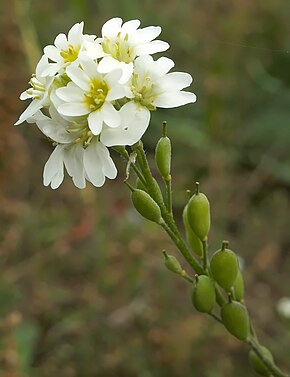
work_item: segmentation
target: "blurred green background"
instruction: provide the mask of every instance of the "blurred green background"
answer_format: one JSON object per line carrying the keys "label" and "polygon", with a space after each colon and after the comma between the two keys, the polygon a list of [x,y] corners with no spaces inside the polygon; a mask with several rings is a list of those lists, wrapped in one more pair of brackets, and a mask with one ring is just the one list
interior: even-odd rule
{"label": "blurred green background", "polygon": [[289,368],[290,323],[277,316],[276,304],[279,297],[290,296],[290,199],[290,2],[285,0],[166,0],[120,1],[76,0],[5,0],[0,2],[0,112],[1,126],[0,151],[0,377],[170,377],[185,376],[210,377],[240,377],[254,375],[247,363],[247,348],[226,334],[223,328],[211,319],[195,312],[190,303],[190,286],[165,270],[161,252],[164,247],[172,255],[176,251],[158,227],[143,220],[132,208],[127,190],[122,183],[124,176],[124,164],[117,154],[113,155],[119,170],[118,178],[97,190],[89,185],[84,191],[77,190],[68,177],[57,192],[42,186],[42,172],[44,164],[52,150],[51,146],[34,126],[24,125],[14,128],[14,123],[26,105],[17,98],[25,88],[43,47],[52,43],[58,33],[67,32],[74,23],[85,20],[85,33],[98,34],[103,23],[110,18],[120,15],[124,20],[139,18],[143,26],[162,25],[161,39],[168,41],[172,47],[164,54],[176,61],[176,70],[190,72],[194,78],[192,89],[198,96],[197,104],[154,113],[150,128],[143,139],[152,162],[154,146],[161,132],[161,121],[167,119],[174,150],[173,170],[174,210],[180,222],[187,191],[198,178],[211,201],[213,222],[210,238],[210,248],[213,252],[224,238],[229,239],[234,250],[244,259],[248,306],[262,341],[271,348],[280,366]]}

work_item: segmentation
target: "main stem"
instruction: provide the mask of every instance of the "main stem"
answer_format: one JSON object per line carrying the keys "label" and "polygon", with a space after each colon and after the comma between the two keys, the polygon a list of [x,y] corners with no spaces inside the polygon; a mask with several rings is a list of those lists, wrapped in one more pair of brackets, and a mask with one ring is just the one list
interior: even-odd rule
{"label": "main stem", "polygon": [[158,205],[160,207],[161,213],[165,223],[163,227],[182,254],[187,261],[198,274],[203,274],[204,272],[203,268],[199,263],[193,256],[182,239],[171,212],[169,212],[163,200],[160,196],[158,191],[149,166],[143,146],[141,140],[133,149],[137,154],[137,159],[142,173],[146,181],[149,192],[152,197]]}

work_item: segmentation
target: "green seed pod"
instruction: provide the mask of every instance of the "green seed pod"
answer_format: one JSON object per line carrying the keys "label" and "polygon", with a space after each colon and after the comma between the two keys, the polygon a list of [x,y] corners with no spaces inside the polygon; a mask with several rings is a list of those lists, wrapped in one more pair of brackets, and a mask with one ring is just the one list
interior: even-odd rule
{"label": "green seed pod", "polygon": [[246,341],[249,335],[250,327],[248,314],[246,308],[241,303],[233,301],[224,305],[221,310],[221,317],[224,324],[228,331],[237,338],[243,341]]}
{"label": "green seed pod", "polygon": [[213,282],[208,276],[204,275],[198,276],[193,288],[192,297],[192,301],[195,308],[200,312],[207,313],[211,313],[215,305],[216,301],[215,287]]}
{"label": "green seed pod", "polygon": [[193,231],[189,224],[188,220],[187,209],[187,205],[186,205],[183,211],[183,221],[186,232],[186,235],[187,241],[194,252],[200,257],[202,257],[203,253],[203,246],[201,241],[200,240]]}
{"label": "green seed pod", "polygon": [[131,193],[131,197],[133,204],[138,212],[144,217],[149,220],[150,220],[159,224],[162,222],[161,213],[159,206],[156,203],[145,191],[139,189],[136,189]]}
{"label": "green seed pod", "polygon": [[[266,377],[270,377],[271,373],[257,354],[252,350],[250,350],[249,355],[249,361],[253,369],[259,374]],[[273,357],[271,353],[266,347],[262,346],[260,348],[263,355],[263,356],[271,362],[273,362]]]}
{"label": "green seed pod", "polygon": [[207,198],[204,194],[199,192],[198,185],[196,182],[196,192],[191,198],[188,203],[187,213],[188,215],[188,220],[191,227],[194,232],[201,241],[205,240],[208,234],[210,227],[210,207],[209,202]]}
{"label": "green seed pod", "polygon": [[170,140],[167,136],[163,136],[158,142],[156,147],[155,154],[155,158],[156,164],[161,174],[161,176],[165,179],[169,179],[170,177],[171,165],[171,144]]}
{"label": "green seed pod", "polygon": [[144,191],[147,192],[148,190],[141,180],[138,178],[136,180],[136,185],[135,183],[136,188]]}
{"label": "green seed pod", "polygon": [[183,270],[179,262],[175,256],[169,255],[164,251],[163,253],[165,258],[165,266],[171,271],[180,275],[181,274]]}
{"label": "green seed pod", "polygon": [[238,301],[242,301],[244,297],[244,283],[241,271],[240,272],[240,268],[238,271],[237,277],[235,281],[233,286],[235,295],[235,299]]}
{"label": "green seed pod", "polygon": [[211,259],[210,265],[210,269],[213,277],[216,282],[223,288],[224,288],[228,293],[235,282],[239,269],[237,257],[233,251],[227,248],[228,244],[227,242],[223,242],[222,248],[214,253]]}

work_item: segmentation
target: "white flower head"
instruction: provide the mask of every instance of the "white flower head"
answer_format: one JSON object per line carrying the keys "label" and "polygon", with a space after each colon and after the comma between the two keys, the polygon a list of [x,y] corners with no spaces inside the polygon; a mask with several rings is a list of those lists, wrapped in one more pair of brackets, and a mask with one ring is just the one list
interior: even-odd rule
{"label": "white flower head", "polygon": [[44,106],[48,106],[50,101],[49,96],[50,89],[53,82],[54,78],[50,77],[42,77],[43,71],[47,68],[48,64],[48,60],[44,54],[37,65],[35,74],[32,75],[30,82],[31,87],[25,91],[20,95],[20,100],[32,99],[32,101],[29,105],[20,116],[18,120],[14,125],[19,125],[35,114],[39,110]]}
{"label": "white flower head", "polygon": [[104,74],[98,72],[98,63],[90,59],[81,60],[81,64],[73,64],[67,68],[67,74],[72,81],[66,86],[56,90],[56,94],[63,103],[57,107],[58,112],[64,116],[74,116],[78,117],[83,116],[87,116],[88,122],[88,126],[94,135],[99,135],[103,129],[103,125],[114,128],[120,126],[120,117],[119,113],[113,106],[112,101],[125,97],[129,92],[127,87],[118,83],[121,75],[121,71],[117,70]]}
{"label": "white flower head", "polygon": [[52,76],[58,73],[63,73],[65,68],[73,62],[77,60],[79,56],[79,54],[85,50],[85,44],[88,43],[93,42],[96,36],[92,35],[83,34],[84,22],[74,24],[69,31],[67,37],[65,34],[61,33],[55,38],[54,45],[49,45],[44,48],[44,53],[51,61],[47,69],[43,71],[42,75],[45,76],[47,75]]}
{"label": "white flower head", "polygon": [[124,23],[121,18],[113,18],[105,23],[102,28],[102,38],[98,38],[97,42],[101,43],[104,53],[107,54],[100,62],[99,69],[100,72],[105,73],[109,72],[114,69],[121,68],[123,73],[119,83],[124,83],[129,80],[133,72],[133,63],[136,57],[148,54],[152,54],[164,51],[169,48],[169,44],[163,41],[158,40],[154,40],[161,32],[161,27],[157,26],[151,26],[143,28],[139,28],[140,24],[140,20],[131,20]]}
{"label": "white flower head", "polygon": [[45,165],[43,173],[43,182],[45,186],[50,186],[54,189],[58,188],[63,181],[64,177],[64,167],[72,178],[74,185],[81,189],[86,187],[86,180],[92,183],[94,186],[99,187],[103,185],[106,178],[114,179],[117,174],[116,168],[107,148],[100,142],[98,137],[94,137],[88,128],[85,123],[78,124],[69,122],[60,117],[55,109],[51,106],[50,117],[43,115],[40,110],[30,121],[34,121],[42,132],[49,138],[55,142],[58,143]]}
{"label": "white flower head", "polygon": [[168,58],[162,57],[155,61],[153,59],[149,54],[136,58],[134,71],[131,82],[131,89],[134,100],[150,110],[155,110],[156,107],[169,108],[178,107],[189,103],[193,103],[197,100],[195,94],[181,90],[187,87],[192,83],[192,78],[190,74],[182,72],[176,72],[168,73],[170,69],[174,66],[174,62]]}

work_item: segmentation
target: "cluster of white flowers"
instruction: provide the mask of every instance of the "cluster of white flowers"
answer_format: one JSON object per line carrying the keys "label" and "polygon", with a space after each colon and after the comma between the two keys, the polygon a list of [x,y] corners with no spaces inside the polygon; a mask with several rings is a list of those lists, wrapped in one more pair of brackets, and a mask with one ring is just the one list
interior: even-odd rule
{"label": "cluster of white flowers", "polygon": [[102,28],[101,37],[83,34],[84,22],[75,24],[69,31],[67,36],[61,33],[55,38],[54,45],[46,46],[30,82],[31,87],[20,95],[20,100],[31,99],[32,101],[15,124],[17,125],[25,121],[36,123],[38,127],[54,144],[55,148],[45,166],[43,175],[44,185],[56,188],[62,183],[64,176],[64,166],[77,188],[84,188],[87,180],[98,187],[103,185],[106,177],[112,179],[116,177],[117,171],[107,147],[132,145],[138,141],[147,129],[150,119],[150,112],[158,107],[170,108],[196,102],[195,94],[181,90],[191,85],[192,79],[189,74],[181,72],[168,73],[174,65],[173,61],[165,57],[153,60],[151,54],[167,50],[170,46],[165,42],[155,39],[161,32],[161,28],[153,26],[139,28],[140,20],[133,20],[123,23],[122,18],[113,18],[105,23]]}

